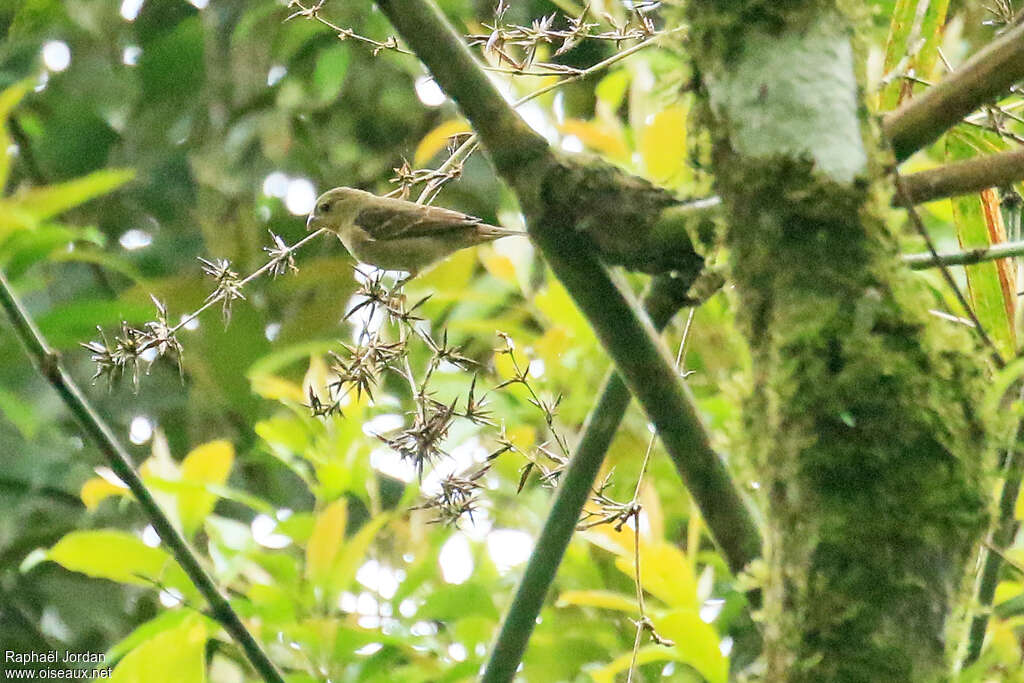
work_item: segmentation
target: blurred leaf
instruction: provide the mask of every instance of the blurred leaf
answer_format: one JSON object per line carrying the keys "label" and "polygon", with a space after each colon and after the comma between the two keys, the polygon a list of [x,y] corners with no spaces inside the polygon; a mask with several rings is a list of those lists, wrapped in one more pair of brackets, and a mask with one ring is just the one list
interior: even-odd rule
{"label": "blurred leaf", "polygon": [[121,683],[206,683],[205,648],[210,635],[207,620],[202,615],[191,613],[177,625],[158,633],[131,651],[118,663],[111,676],[111,680]]}
{"label": "blurred leaf", "polygon": [[309,398],[302,392],[302,387],[295,383],[274,375],[257,375],[251,378],[253,391],[267,399],[279,401],[288,401],[298,404],[302,404]]}
{"label": "blurred leaf", "polygon": [[318,101],[323,104],[331,103],[336,99],[342,88],[350,59],[348,46],[344,44],[338,44],[319,52],[313,74],[313,82]]}
{"label": "blurred leaf", "polygon": [[[170,100],[183,103],[189,100],[196,101],[194,95],[205,79],[204,48],[202,26],[198,16],[194,15],[181,21],[169,31],[145,45],[138,63],[138,70],[145,100],[150,107]],[[173,102],[167,110],[169,115],[177,117],[182,112],[173,110]]]}
{"label": "blurred leaf", "polygon": [[54,185],[32,188],[9,198],[0,199],[0,237],[7,231],[15,229],[34,228],[41,222],[97,197],[108,193],[134,178],[134,171],[129,169],[103,169],[77,179]]}
{"label": "blurred leaf", "polygon": [[[646,590],[670,607],[695,609],[698,607],[696,579],[693,574],[685,554],[676,547],[661,540],[650,542],[640,540],[640,559],[641,583]],[[632,578],[635,578],[634,558],[621,556],[615,562],[617,568]],[[625,527],[621,533],[632,532]]]}
{"label": "blurred leaf", "polygon": [[191,535],[199,528],[216,503],[217,496],[203,485],[222,485],[226,482],[234,460],[234,448],[230,442],[220,440],[206,443],[195,448],[181,462],[181,476],[183,481],[200,485],[188,488],[178,493],[177,500],[179,516],[186,535]]}
{"label": "blurred leaf", "polygon": [[247,375],[253,381],[265,376],[271,376],[292,364],[301,360],[305,361],[313,356],[319,356],[338,348],[337,340],[313,340],[287,346],[265,354],[254,362],[248,370]]}
{"label": "blurred leaf", "polygon": [[484,585],[475,581],[468,581],[462,584],[441,586],[428,595],[418,614],[422,618],[444,621],[455,621],[472,616],[480,616],[496,620],[499,616],[490,593]]}
{"label": "blurred leaf", "polygon": [[418,277],[408,285],[409,292],[414,301],[428,294],[432,295],[425,305],[428,311],[434,299],[442,299],[447,294],[455,297],[464,296],[477,265],[477,256],[474,250],[466,249],[456,253],[426,273]]}
{"label": "blurred leaf", "polygon": [[141,624],[137,627],[126,637],[109,649],[106,653],[106,661],[116,661],[135,648],[159,634],[170,629],[177,628],[184,622],[194,616],[196,612],[186,609],[176,609],[162,612],[152,619]]}
{"label": "blurred leaf", "polygon": [[[72,250],[58,250],[47,255],[48,261],[55,263],[80,263],[93,264],[113,273],[120,274],[136,285],[145,285],[143,275],[134,265],[124,258],[115,254],[87,248],[76,248]],[[35,234],[33,233],[21,233],[25,234]]]}
{"label": "blurred leaf", "polygon": [[619,69],[609,73],[600,80],[595,88],[594,95],[612,111],[616,110],[621,106],[630,83],[631,76],[628,70],[624,69]]}
{"label": "blurred leaf", "polygon": [[552,279],[547,287],[536,294],[533,303],[546,319],[546,326],[560,325],[568,333],[574,347],[584,349],[596,347],[597,341],[593,331],[583,314],[579,311],[565,287],[556,279]]}
{"label": "blurred leaf", "polygon": [[[686,664],[696,670],[707,683],[724,683],[728,682],[729,660],[721,653],[719,639],[713,627],[703,622],[694,610],[675,610],[665,615],[651,617],[657,633],[662,637],[674,642],[674,646],[650,645],[642,647],[637,659],[638,665],[658,661],[673,661]],[[613,683],[617,674],[629,669],[633,653],[627,652],[605,666],[590,673],[596,682]]]}
{"label": "blurred leaf", "polygon": [[448,145],[452,136],[464,133],[471,133],[472,129],[464,119],[459,118],[442,123],[424,136],[419,143],[414,153],[413,162],[416,167],[423,166]]}
{"label": "blurred leaf", "polygon": [[[632,660],[632,652],[626,652],[605,666],[589,671],[590,675],[594,683],[615,683],[617,676],[630,668]],[[664,661],[675,661],[677,658],[672,648],[665,647],[660,645],[647,645],[640,648],[637,657],[637,665],[639,666],[653,662]]]}
{"label": "blurred leaf", "polygon": [[21,398],[15,393],[0,386],[0,415],[16,428],[27,441],[35,438],[41,424],[41,420],[36,411],[35,407]]}
{"label": "blurred leaf", "polygon": [[632,152],[627,145],[620,127],[600,120],[588,121],[576,119],[568,119],[558,127],[564,134],[577,136],[587,148],[599,152],[611,159],[622,162],[629,161]]}
{"label": "blurred leaf", "polygon": [[7,128],[6,122],[14,108],[18,105],[32,86],[29,81],[21,81],[0,92],[0,121],[4,122],[0,129],[0,188],[6,187],[8,178],[12,154],[11,149],[11,140]]}
{"label": "blurred leaf", "polygon": [[[639,547],[642,584],[646,590],[670,607],[692,609],[698,609],[697,582],[685,553],[675,546],[660,539],[648,539],[641,536]],[[615,565],[622,572],[635,580],[635,532],[626,526],[617,532],[611,525],[599,525],[587,531],[584,538],[616,555]]]}
{"label": "blurred leaf", "polygon": [[729,660],[721,654],[719,637],[714,628],[702,620],[696,610],[679,609],[660,617],[652,617],[657,633],[675,642],[674,650],[677,661],[685,663],[693,667],[710,683],[724,683],[728,680]]}
{"label": "blurred leaf", "polygon": [[137,536],[117,530],[70,531],[49,550],[48,558],[70,570],[82,573],[91,577],[152,588],[156,585],[172,586],[194,599],[196,592],[185,574],[166,551],[145,545]]}
{"label": "blurred leaf", "polygon": [[14,232],[0,244],[0,260],[9,278],[17,279],[28,269],[38,262],[60,256],[62,251],[65,256],[70,245],[83,242],[88,242],[101,247],[104,243],[103,234],[94,228],[83,228],[47,223],[32,231],[23,230]]}
{"label": "blurred leaf", "polygon": [[348,516],[348,501],[344,498],[340,498],[329,505],[316,516],[312,533],[306,548],[306,573],[314,583],[321,586],[327,583],[336,560],[343,545]]}
{"label": "blurred leaf", "polygon": [[94,510],[102,501],[111,496],[119,496],[132,497],[129,489],[125,486],[119,486],[102,477],[93,477],[86,481],[82,486],[80,492],[80,498],[87,509]]}
{"label": "blurred leaf", "polygon": [[63,3],[59,0],[22,0],[13,4],[17,7],[17,11],[9,28],[8,38],[17,39],[27,39],[36,33],[46,32],[48,27],[59,23],[64,17],[66,11]]}
{"label": "blurred leaf", "polygon": [[37,318],[37,324],[52,346],[58,349],[77,348],[78,344],[96,337],[97,324],[106,329],[117,329],[122,321],[132,324],[139,325],[152,319],[154,315],[153,304],[130,303],[121,301],[95,300],[84,299],[64,305],[54,307]]}
{"label": "blurred leaf", "polygon": [[371,545],[380,530],[392,517],[388,514],[382,514],[375,517],[361,527],[348,541],[345,545],[344,553],[335,561],[331,578],[331,584],[336,591],[344,590],[351,585],[359,568],[364,562]]}
{"label": "blurred leaf", "polygon": [[33,147],[33,151],[42,171],[50,181],[72,179],[98,170],[107,164],[111,150],[120,138],[118,132],[83,99],[64,99],[46,120],[40,130],[31,131],[27,116],[21,116],[19,120],[29,136]]}
{"label": "blurred leaf", "polygon": [[621,594],[603,590],[580,590],[576,591],[567,591],[558,596],[557,606],[562,607],[568,606],[591,607],[620,611],[630,613],[636,613],[638,606],[635,599]]}
{"label": "blurred leaf", "polygon": [[674,178],[687,168],[686,133],[687,109],[681,106],[674,106],[655,114],[653,119],[641,132],[640,152],[644,162],[647,176],[654,180],[663,182]]}

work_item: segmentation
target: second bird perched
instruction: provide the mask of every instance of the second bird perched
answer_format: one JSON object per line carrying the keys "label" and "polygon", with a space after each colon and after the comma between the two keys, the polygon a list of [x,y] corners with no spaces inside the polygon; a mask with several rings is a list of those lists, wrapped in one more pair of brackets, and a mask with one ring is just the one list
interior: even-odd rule
{"label": "second bird perched", "polygon": [[407,271],[411,277],[460,249],[492,241],[498,238],[526,233],[483,223],[479,218],[444,208],[422,205],[399,199],[382,197],[354,188],[338,187],[321,194],[307,221],[307,230],[324,228],[336,233],[348,251],[361,262],[387,270]]}

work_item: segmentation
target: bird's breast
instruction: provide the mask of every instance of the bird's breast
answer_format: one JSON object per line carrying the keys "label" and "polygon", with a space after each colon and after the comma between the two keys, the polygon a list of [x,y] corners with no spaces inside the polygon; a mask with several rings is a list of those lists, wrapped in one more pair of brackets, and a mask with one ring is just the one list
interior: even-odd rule
{"label": "bird's breast", "polygon": [[411,272],[416,272],[423,269],[447,255],[448,250],[442,241],[435,238],[422,237],[388,240],[376,240],[358,226],[341,239],[348,250],[358,261],[387,270],[397,270]]}

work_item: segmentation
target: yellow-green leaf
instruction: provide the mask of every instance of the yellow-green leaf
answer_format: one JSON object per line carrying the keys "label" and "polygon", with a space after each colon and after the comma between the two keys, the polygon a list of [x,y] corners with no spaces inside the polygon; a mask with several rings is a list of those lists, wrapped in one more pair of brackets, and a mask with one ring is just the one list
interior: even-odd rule
{"label": "yellow-green leaf", "polygon": [[206,683],[205,653],[206,643],[210,635],[206,619],[200,614],[191,614],[175,627],[161,632],[132,650],[118,663],[111,676],[111,680],[117,683]]}
{"label": "yellow-green leaf", "polygon": [[641,138],[641,154],[644,161],[647,176],[656,181],[667,181],[686,169],[686,126],[687,110],[682,106],[673,106],[654,115],[649,125],[644,128]]}
{"label": "yellow-green leaf", "polygon": [[347,500],[342,498],[335,501],[318,514],[315,520],[312,533],[306,548],[306,573],[315,584],[323,584],[329,576],[339,552],[344,543],[344,536],[347,523]]}
{"label": "yellow-green leaf", "polygon": [[[661,541],[649,542],[640,541],[640,564],[641,582],[646,590],[670,607],[697,609],[697,583],[685,554],[673,545]],[[615,566],[635,580],[635,566],[633,556],[621,556],[616,559]],[[620,533],[627,533],[626,528]]]}
{"label": "yellow-green leaf", "polygon": [[471,126],[463,119],[455,119],[441,124],[426,134],[419,143],[414,153],[413,162],[416,166],[421,166],[426,164],[448,144],[450,138],[455,135],[472,132]]}
{"label": "yellow-green leaf", "polygon": [[696,610],[676,610],[666,615],[652,618],[656,630],[660,636],[672,640],[675,644],[673,648],[677,661],[688,664],[696,670],[710,683],[725,683],[728,679],[729,661],[721,652],[718,634],[712,626],[701,620]]}
{"label": "yellow-green leaf", "polygon": [[94,510],[102,501],[111,496],[121,496],[130,497],[131,494],[126,486],[119,486],[101,477],[93,477],[85,482],[80,491],[80,498],[88,510]]}
{"label": "yellow-green leaf", "polygon": [[[609,664],[589,672],[591,677],[595,683],[615,683],[617,675],[629,670],[632,660],[632,652],[628,651],[617,657]],[[677,658],[672,648],[668,648],[660,645],[648,645],[640,648],[637,654],[637,665],[639,666],[653,662],[664,661],[676,661]],[[626,676],[622,676],[619,680],[624,680]]]}
{"label": "yellow-green leaf", "polygon": [[[20,81],[0,92],[0,120],[6,123],[13,109],[19,104],[31,87],[29,81]],[[11,156],[11,141],[5,124],[0,129],[0,187],[6,187],[10,166]]]}
{"label": "yellow-green leaf", "polygon": [[620,69],[611,72],[600,80],[595,88],[595,96],[612,111],[617,110],[621,105],[627,91],[631,77],[629,71],[625,69]]}
{"label": "yellow-green leaf", "polygon": [[591,607],[620,611],[630,613],[637,613],[637,601],[631,597],[627,597],[621,594],[603,590],[576,590],[563,592],[558,598],[556,605],[560,607],[572,606]]}
{"label": "yellow-green leaf", "polygon": [[234,461],[234,450],[231,442],[216,440],[196,447],[185,457],[181,464],[181,477],[184,482],[198,484],[179,491],[177,498],[179,517],[186,535],[196,531],[216,503],[217,496],[204,485],[223,485],[226,481]]}
{"label": "yellow-green leaf", "polygon": [[576,136],[588,148],[601,153],[614,160],[625,161],[630,158],[630,150],[626,143],[621,129],[617,127],[610,121],[588,121],[576,119],[568,119],[558,127],[563,133]]}
{"label": "yellow-green leaf", "polygon": [[149,547],[136,536],[117,530],[72,531],[59,540],[49,551],[48,558],[70,570],[82,573],[93,578],[102,578],[118,582],[149,587],[164,585],[176,588],[189,596],[195,596],[196,592],[184,573],[167,552],[157,547]]}
{"label": "yellow-green leaf", "polygon": [[336,590],[342,590],[348,587],[354,579],[358,569],[363,563],[370,546],[379,531],[390,519],[390,515],[381,514],[372,519],[360,528],[358,532],[345,544],[344,553],[338,558],[332,571],[331,584]]}
{"label": "yellow-green leaf", "polygon": [[4,90],[0,94],[0,120],[6,121],[9,117],[11,113],[29,91],[32,87],[32,81],[29,79],[15,83]]}

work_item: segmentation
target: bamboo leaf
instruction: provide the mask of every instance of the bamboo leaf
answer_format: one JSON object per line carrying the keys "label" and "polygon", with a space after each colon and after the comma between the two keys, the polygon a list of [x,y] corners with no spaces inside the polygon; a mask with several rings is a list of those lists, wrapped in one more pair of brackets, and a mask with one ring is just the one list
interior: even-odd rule
{"label": "bamboo leaf", "polygon": [[884,73],[890,80],[879,95],[878,106],[881,111],[893,110],[913,94],[915,87],[914,82],[902,76],[911,75],[927,80],[931,75],[937,58],[942,29],[946,19],[949,0],[899,0],[893,12],[884,60]]}
{"label": "bamboo leaf", "polygon": [[[1000,267],[994,262],[986,262],[966,267],[970,303],[979,321],[1004,356],[1013,356],[1016,348],[1014,329],[1013,306],[1013,291],[1004,289],[1011,284],[1000,276]],[[994,243],[992,238],[1005,240],[1005,232],[1000,236],[998,226],[988,224],[993,211],[986,211],[982,198],[976,195],[952,198],[955,231],[961,248],[988,246]],[[976,148],[967,137],[955,131],[947,136],[946,149],[947,160],[955,160],[972,157]],[[994,214],[999,213],[997,205]]]}

